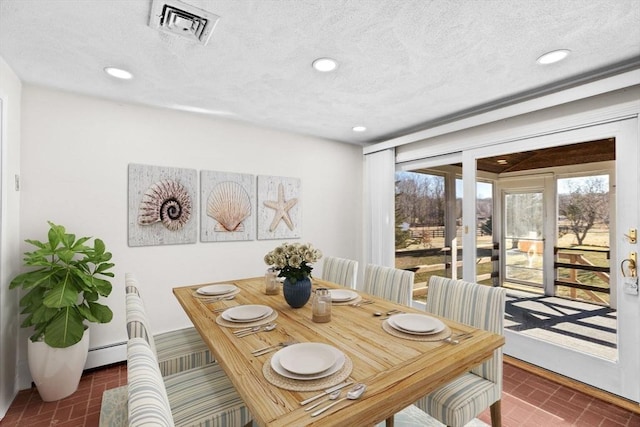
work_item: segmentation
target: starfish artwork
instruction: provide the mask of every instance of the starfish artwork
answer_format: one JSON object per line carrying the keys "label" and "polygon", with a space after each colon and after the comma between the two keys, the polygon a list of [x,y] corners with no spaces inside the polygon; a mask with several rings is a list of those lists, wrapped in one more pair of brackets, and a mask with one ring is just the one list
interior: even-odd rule
{"label": "starfish artwork", "polygon": [[284,194],[284,187],[281,182],[278,186],[278,201],[265,201],[263,202],[265,206],[275,210],[275,213],[271,224],[269,230],[271,233],[275,230],[281,220],[285,222],[289,229],[293,231],[294,226],[289,215],[289,211],[297,202],[297,198],[293,198],[285,201]]}

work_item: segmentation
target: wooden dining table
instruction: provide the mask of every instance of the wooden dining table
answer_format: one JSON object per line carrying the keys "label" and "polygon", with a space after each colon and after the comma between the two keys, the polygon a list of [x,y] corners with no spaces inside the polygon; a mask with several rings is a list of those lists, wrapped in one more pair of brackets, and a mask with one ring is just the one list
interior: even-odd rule
{"label": "wooden dining table", "polygon": [[[332,306],[331,322],[315,324],[312,319],[311,299],[303,308],[292,309],[285,301],[281,291],[278,295],[266,295],[263,277],[220,282],[237,285],[239,292],[233,299],[214,301],[194,295],[195,290],[207,284],[174,287],[173,293],[230,379],[252,414],[256,423],[261,426],[369,426],[385,420],[417,400],[492,356],[494,351],[504,344],[505,337],[439,317],[453,334],[470,332],[471,336],[455,344],[443,339],[436,341],[419,341],[394,336],[383,328],[384,316],[372,315],[396,309],[410,314],[425,312],[357,291],[360,297],[374,303],[358,306],[346,304]],[[299,402],[320,393],[316,391],[292,391],[277,386],[267,380],[262,370],[275,352],[256,357],[250,353],[258,348],[294,340],[301,343],[324,343],[341,350],[353,364],[349,379],[366,384],[366,392],[357,400],[347,400],[315,418]],[[217,324],[216,318],[221,315],[221,308],[246,304],[257,304],[269,306],[277,312],[276,329],[239,338],[233,334],[234,329]],[[313,278],[314,287],[341,288],[338,285]]]}

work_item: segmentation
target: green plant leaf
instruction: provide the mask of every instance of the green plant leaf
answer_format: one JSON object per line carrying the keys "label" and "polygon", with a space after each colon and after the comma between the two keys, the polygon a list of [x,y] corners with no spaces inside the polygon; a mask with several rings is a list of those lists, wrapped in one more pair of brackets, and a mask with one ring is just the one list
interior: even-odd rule
{"label": "green plant leaf", "polygon": [[60,309],[47,307],[40,304],[33,312],[31,318],[33,324],[42,323],[47,323],[57,315]]}
{"label": "green plant leaf", "polygon": [[41,324],[36,324],[34,328],[34,332],[31,336],[30,339],[35,342],[41,339],[44,333],[44,331],[47,325],[46,323],[39,323]]}
{"label": "green plant leaf", "polygon": [[39,269],[31,272],[23,273],[17,276],[11,281],[10,285],[10,289],[21,287],[26,290],[30,289],[37,286],[47,285],[50,281],[51,277],[55,276],[56,271],[48,271],[44,269]]}
{"label": "green plant leaf", "polygon": [[[94,273],[97,274],[103,274],[107,275],[109,274],[105,273],[106,271],[114,267],[116,265],[112,263],[102,262],[97,267]],[[112,275],[114,274],[112,273],[108,273]]]}
{"label": "green plant leaf", "polygon": [[36,240],[27,239],[24,241],[35,246],[41,249],[43,249],[47,248],[47,246],[46,244]]}
{"label": "green plant leaf", "polygon": [[75,251],[82,251],[87,248],[84,244],[86,242],[91,239],[89,238],[91,237],[81,237],[72,245],[71,249]]}
{"label": "green plant leaf", "polygon": [[90,302],[94,302],[98,300],[100,296],[97,291],[85,291],[84,293],[84,297],[86,301]]}
{"label": "green plant leaf", "polygon": [[111,309],[104,305],[97,303],[90,302],[88,304],[92,314],[96,318],[98,322],[103,323],[107,323],[111,321],[113,317],[113,313]]}
{"label": "green plant leaf", "polygon": [[64,237],[65,231],[64,227],[55,224],[49,221],[50,229],[48,235],[48,239],[50,247],[53,250],[58,247],[58,246]]}
{"label": "green plant leaf", "polygon": [[104,242],[100,239],[96,238],[94,241],[94,249],[96,256],[100,256],[105,253],[106,248]]}
{"label": "green plant leaf", "polygon": [[78,289],[73,284],[71,278],[67,276],[66,278],[46,293],[43,300],[43,304],[48,307],[60,308],[72,306],[78,302]]}
{"label": "green plant leaf", "polygon": [[85,327],[83,323],[84,318],[76,307],[67,307],[59,311],[59,312],[48,324],[44,331],[44,338],[45,342],[52,347],[61,348],[68,347],[80,341],[83,335]]}
{"label": "green plant leaf", "polygon": [[44,293],[48,290],[44,287],[35,287],[25,294],[20,300],[20,307],[26,307],[27,312],[33,312],[33,306],[37,306],[41,305]]}
{"label": "green plant leaf", "polygon": [[72,248],[74,244],[75,240],[75,235],[73,234],[64,234],[64,236],[62,242],[64,246],[68,248]]}
{"label": "green plant leaf", "polygon": [[76,253],[72,250],[68,248],[61,248],[56,251],[56,255],[60,258],[60,260],[67,264],[71,263]]}
{"label": "green plant leaf", "polygon": [[112,286],[110,282],[106,280],[94,278],[93,280],[94,288],[101,296],[109,296],[112,291]]}
{"label": "green plant leaf", "polygon": [[91,322],[100,322],[98,318],[94,316],[90,309],[88,305],[84,304],[82,304],[77,307],[81,315],[87,320]]}

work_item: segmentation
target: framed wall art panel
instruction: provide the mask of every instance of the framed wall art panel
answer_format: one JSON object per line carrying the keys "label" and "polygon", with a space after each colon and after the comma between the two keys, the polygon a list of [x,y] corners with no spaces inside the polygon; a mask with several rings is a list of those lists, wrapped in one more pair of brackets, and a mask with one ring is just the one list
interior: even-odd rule
{"label": "framed wall art panel", "polygon": [[301,218],[301,203],[300,198],[301,180],[297,178],[270,176],[258,176],[258,202],[257,206],[258,224],[258,239],[262,240],[275,239],[300,238],[302,229]]}
{"label": "framed wall art panel", "polygon": [[142,246],[195,243],[197,239],[197,170],[135,164],[130,164],[128,168],[128,240],[129,246]]}
{"label": "framed wall art panel", "polygon": [[204,242],[227,241],[243,241],[254,240],[256,235],[256,215],[255,211],[256,197],[256,187],[254,175],[227,172],[201,171],[201,221],[200,240]]}

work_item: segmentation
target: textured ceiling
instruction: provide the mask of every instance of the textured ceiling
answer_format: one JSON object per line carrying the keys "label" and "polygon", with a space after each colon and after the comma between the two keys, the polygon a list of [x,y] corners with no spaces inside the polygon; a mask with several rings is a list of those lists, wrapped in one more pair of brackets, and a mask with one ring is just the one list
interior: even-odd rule
{"label": "textured ceiling", "polygon": [[[185,0],[190,4],[221,16],[207,46],[148,27],[151,0],[0,0],[0,54],[24,82],[115,100],[169,108],[186,108],[231,113],[223,117],[270,127],[342,141],[362,144],[381,141],[476,111],[566,86],[568,82],[583,81],[640,67],[640,1],[634,0],[271,0]],[[542,67],[534,62],[539,55],[557,48],[571,49],[572,54],[563,62]],[[314,59],[327,56],[340,61],[337,71],[319,74],[310,67]],[[132,81],[116,81],[101,71],[108,65],[124,67],[136,75]],[[364,125],[369,129],[361,134],[352,131],[354,125]]]}

